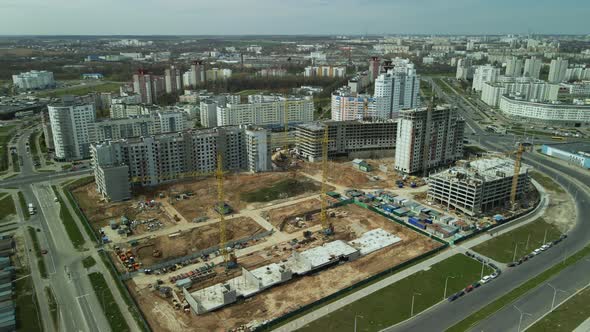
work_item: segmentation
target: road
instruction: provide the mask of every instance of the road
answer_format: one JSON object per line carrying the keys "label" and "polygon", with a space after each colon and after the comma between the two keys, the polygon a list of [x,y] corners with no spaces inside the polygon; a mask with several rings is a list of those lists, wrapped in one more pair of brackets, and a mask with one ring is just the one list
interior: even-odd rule
{"label": "road", "polygon": [[[386,329],[384,331],[440,331],[452,326],[538,274],[563,261],[564,257],[575,253],[590,243],[590,232],[587,231],[590,226],[590,220],[586,217],[590,212],[590,191],[590,175],[579,172],[560,163],[533,153],[526,153],[523,162],[531,165],[555,179],[559,184],[565,188],[574,196],[577,214],[575,227],[569,232],[569,237],[563,242],[522,266],[509,270],[492,283],[483,287],[471,296],[465,296],[451,303],[443,303],[430,309],[412,319]],[[482,137],[481,145],[491,150],[504,151],[513,149],[514,138],[507,136],[491,135]],[[519,314],[516,319],[513,311],[507,310],[505,314],[498,313],[493,322],[502,321],[502,329],[496,329],[488,322],[483,331],[511,331],[518,328]],[[540,315],[545,311],[542,305],[534,306],[525,306],[532,315]],[[472,120],[472,128],[476,135],[482,135],[486,133]],[[574,278],[576,284],[583,283],[582,275],[568,275]],[[525,303],[533,304],[535,298],[520,298]],[[468,113],[463,109],[462,114]],[[466,115],[466,121],[470,121]]]}

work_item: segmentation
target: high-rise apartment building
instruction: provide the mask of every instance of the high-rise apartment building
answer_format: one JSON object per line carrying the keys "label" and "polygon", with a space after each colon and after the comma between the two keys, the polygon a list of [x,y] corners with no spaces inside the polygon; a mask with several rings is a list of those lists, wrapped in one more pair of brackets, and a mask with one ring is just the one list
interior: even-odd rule
{"label": "high-rise apartment building", "polygon": [[332,93],[331,98],[331,120],[342,121],[369,118],[373,118],[377,117],[375,105],[375,100],[371,95],[352,93],[350,86],[344,86]]}
{"label": "high-rise apartment building", "polygon": [[467,80],[473,78],[474,70],[474,68],[472,64],[472,60],[469,58],[462,58],[457,61],[456,79],[459,80]]}
{"label": "high-rise apartment building", "polygon": [[163,77],[159,76],[151,75],[145,69],[140,69],[137,73],[133,75],[133,88],[134,92],[138,94],[140,98],[140,102],[146,104],[153,104],[157,102],[158,96],[165,92],[165,81]]}
{"label": "high-rise apartment building", "polygon": [[25,90],[44,89],[55,87],[54,77],[52,72],[44,71],[39,71],[34,70],[27,72],[12,76],[13,83],[17,88]]}
{"label": "high-rise apartment building", "polygon": [[165,85],[166,93],[170,94],[179,92],[183,88],[182,81],[182,75],[179,69],[174,66],[169,66],[171,67],[165,70]]}
{"label": "high-rise apartment building", "polygon": [[397,65],[391,69],[388,69],[386,73],[379,75],[375,82],[374,95],[376,111],[376,117],[384,119],[391,119],[396,118],[402,109],[419,107],[419,100],[420,78],[417,74],[412,63]]}
{"label": "high-rise apartment building", "polygon": [[482,91],[483,83],[490,82],[495,82],[500,75],[500,68],[497,68],[491,65],[487,65],[481,66],[476,67],[475,72],[473,77],[473,81],[472,88],[476,91]]}
{"label": "high-rise apartment building", "polygon": [[454,161],[463,157],[464,120],[459,115],[456,109],[446,105],[440,105],[431,109],[427,107],[406,110],[402,110],[398,119],[395,158],[395,169],[407,174],[411,174],[450,164]]}
{"label": "high-rise apartment building", "polygon": [[522,77],[529,77],[535,79],[539,79],[542,65],[542,60],[537,58],[534,55],[530,58],[525,60],[525,64],[523,73]]}
{"label": "high-rise apartment building", "polygon": [[241,104],[229,104],[223,105],[218,103],[217,108],[217,126],[238,125],[248,124],[259,125],[266,125],[281,124],[285,123],[285,116],[287,116],[287,122],[292,123],[296,123],[313,121],[314,107],[314,101],[309,97],[302,98],[296,97],[291,98],[276,97],[274,101],[256,102]]}
{"label": "high-rise apartment building", "polygon": [[71,98],[64,98],[61,102],[48,105],[48,111],[55,150],[55,158],[58,160],[74,160],[88,158],[90,155],[90,150],[92,126],[96,118],[96,113],[94,104],[88,103],[81,103]]}
{"label": "high-rise apartment building", "polygon": [[566,75],[566,71],[568,67],[568,60],[560,57],[551,61],[549,74],[548,79],[548,83],[560,83],[564,81]]}
{"label": "high-rise apartment building", "polygon": [[523,69],[523,60],[513,56],[507,60],[506,65],[505,76],[512,77],[520,77],[522,73]]}
{"label": "high-rise apartment building", "polygon": [[369,61],[369,78],[370,82],[374,82],[380,73],[380,61],[379,57],[371,57]]}
{"label": "high-rise apartment building", "polygon": [[198,61],[193,61],[193,62],[190,67],[190,78],[189,85],[193,87],[197,86],[201,84],[206,81],[206,72],[204,63],[200,60],[196,60]]}

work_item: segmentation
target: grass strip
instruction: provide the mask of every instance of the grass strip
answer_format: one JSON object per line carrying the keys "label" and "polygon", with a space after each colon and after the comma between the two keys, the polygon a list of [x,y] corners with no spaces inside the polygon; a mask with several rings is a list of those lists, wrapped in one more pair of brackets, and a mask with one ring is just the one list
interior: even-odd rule
{"label": "grass strip", "polygon": [[494,301],[461,321],[448,329],[447,332],[455,332],[466,331],[470,329],[479,322],[485,319],[499,310],[517,299],[530,290],[536,287],[564,269],[582,259],[590,253],[590,247],[589,245],[571,256],[567,257],[563,262],[557,264],[517,287],[510,292]]}
{"label": "grass strip", "polygon": [[575,295],[562,304],[536,323],[529,329],[532,331],[573,331],[590,316],[590,288],[586,288]]}
{"label": "grass strip", "polygon": [[28,211],[28,207],[24,195],[21,191],[18,192],[19,202],[23,216],[25,220],[29,220],[30,219],[30,215]]}
{"label": "grass strip", "polygon": [[43,254],[42,254],[36,229],[28,225],[27,230],[28,231],[32,241],[33,241],[33,248],[35,255],[36,256],[37,264],[41,277],[45,279],[48,277],[47,268],[43,258]]}
{"label": "grass strip", "polygon": [[7,194],[2,197],[0,197],[0,220],[2,220],[6,217],[17,214],[16,213],[16,208],[11,194]]}
{"label": "grass strip", "polygon": [[90,281],[99,301],[110,326],[113,331],[131,331],[117,303],[116,302],[112,293],[108,286],[104,277],[100,272],[89,273]]}
{"label": "grass strip", "polygon": [[60,218],[72,243],[76,249],[81,250],[85,242],[84,238],[77,225],[74,219],[58,191],[55,185],[52,185],[52,187],[60,204]]}
{"label": "grass strip", "polygon": [[54,294],[52,290],[49,286],[45,286],[45,292],[49,307],[49,310],[51,314],[54,326],[57,331],[59,323],[59,318],[58,316],[59,312],[58,308],[58,304],[55,298]]}
{"label": "grass strip", "polygon": [[41,323],[41,316],[37,299],[34,289],[32,278],[30,276],[25,277],[30,271],[21,268],[21,272],[16,274],[17,280],[15,283],[15,293],[16,297],[15,302],[16,308],[15,310],[17,326],[17,331],[43,331],[43,327]]}
{"label": "grass strip", "polygon": [[91,256],[88,256],[82,260],[82,265],[83,263],[84,268],[88,269],[95,265],[96,265],[96,263],[95,259]]}
{"label": "grass strip", "polygon": [[531,171],[530,174],[531,177],[542,185],[545,189],[559,193],[565,194],[566,193],[564,189],[550,177],[546,175],[536,171]]}
{"label": "grass strip", "polygon": [[11,157],[12,158],[13,170],[15,172],[20,172],[20,159],[18,155],[16,154],[12,154]]}

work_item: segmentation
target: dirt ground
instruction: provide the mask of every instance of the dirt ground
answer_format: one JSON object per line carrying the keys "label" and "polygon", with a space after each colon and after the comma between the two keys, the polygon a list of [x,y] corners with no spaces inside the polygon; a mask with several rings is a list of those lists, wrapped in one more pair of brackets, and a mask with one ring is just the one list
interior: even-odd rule
{"label": "dirt ground", "polygon": [[576,211],[575,205],[571,197],[566,193],[553,191],[545,188],[549,196],[549,204],[542,218],[549,223],[554,225],[562,232],[567,233],[575,224],[576,220],[572,211]]}
{"label": "dirt ground", "polygon": [[[353,204],[335,209],[337,217],[331,219],[337,234],[331,240],[340,238],[346,240],[354,238],[366,231],[377,228],[382,228],[400,237],[402,242],[351,262],[328,269],[312,275],[299,278],[261,293],[251,298],[207,314],[197,316],[173,310],[170,300],[161,299],[153,291],[147,290],[138,291],[132,283],[132,289],[154,331],[175,331],[180,329],[188,331],[225,331],[253,321],[260,322],[278,317],[299,307],[324,297],[382,271],[438,247],[439,243],[396,223],[392,222],[381,216]],[[279,261],[291,253],[281,249],[282,245],[238,259],[241,264],[250,269],[261,265]],[[323,241],[319,240],[313,246],[318,245]]]}
{"label": "dirt ground", "polygon": [[[156,263],[173,258],[185,256],[197,251],[212,247],[218,244],[220,239],[218,222],[214,224],[193,228],[185,232],[177,233],[158,237],[140,242],[133,250],[135,255],[144,266],[149,266]],[[246,217],[240,217],[226,220],[226,226],[227,240],[244,238],[265,231],[253,220]],[[161,251],[161,257],[153,257],[152,254],[155,249]]]}
{"label": "dirt ground", "polygon": [[[311,211],[316,211],[320,209],[321,203],[319,199],[310,199],[299,203],[279,208],[273,209],[263,213],[263,217],[267,219],[270,223],[281,231],[288,233],[294,232],[302,228],[294,226],[292,223],[285,222],[286,219],[292,221],[294,221],[295,216],[301,216]],[[304,223],[309,227],[314,224],[309,220]]]}
{"label": "dirt ground", "polygon": [[[142,193],[150,197],[155,197],[157,193],[162,192],[169,196],[174,193],[192,192],[194,195],[188,199],[180,200],[173,199],[168,201],[189,221],[195,218],[205,216],[216,219],[217,215],[213,209],[214,205],[217,200],[217,183],[215,178],[210,177],[208,178],[160,186],[154,190]],[[291,177],[291,173],[287,172],[270,172],[268,173],[246,174],[235,174],[227,175],[224,182],[224,190],[225,200],[232,208],[235,213],[249,205],[240,199],[241,194],[268,187],[277,182]]]}

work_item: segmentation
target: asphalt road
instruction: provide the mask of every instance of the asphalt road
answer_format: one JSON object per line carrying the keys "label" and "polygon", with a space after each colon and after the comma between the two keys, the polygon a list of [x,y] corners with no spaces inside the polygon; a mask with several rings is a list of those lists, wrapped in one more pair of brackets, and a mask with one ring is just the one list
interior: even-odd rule
{"label": "asphalt road", "polygon": [[[501,277],[473,292],[451,303],[445,302],[417,316],[413,319],[391,327],[384,331],[440,331],[448,328],[535,276],[563,261],[564,257],[575,253],[590,243],[590,221],[587,217],[590,213],[590,194],[588,190],[590,186],[590,175],[581,173],[559,163],[530,153],[526,153],[522,162],[530,164],[553,178],[576,198],[577,217],[575,226],[569,233],[569,237],[560,244],[521,266],[507,270]],[[484,331],[510,331],[518,327],[520,315],[515,319],[514,313],[508,309],[503,316],[500,311],[494,321],[502,321],[501,329],[494,329],[491,320],[485,327]],[[506,151],[513,147],[512,138],[504,136],[483,136],[482,145],[488,148],[500,151]],[[575,284],[583,283],[586,277],[576,273],[577,269],[572,269],[569,275],[571,282]],[[535,313],[543,312],[544,308],[541,304],[535,307],[525,307]],[[478,135],[485,133],[474,123],[474,132]],[[528,303],[535,302],[534,298],[520,299]]]}

